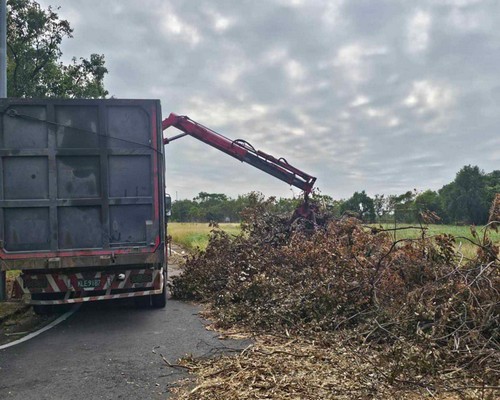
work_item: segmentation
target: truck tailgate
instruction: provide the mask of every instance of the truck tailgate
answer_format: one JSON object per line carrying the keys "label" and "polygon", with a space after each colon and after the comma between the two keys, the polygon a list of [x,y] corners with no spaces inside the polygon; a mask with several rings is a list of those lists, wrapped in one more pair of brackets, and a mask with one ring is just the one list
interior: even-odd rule
{"label": "truck tailgate", "polygon": [[62,268],[80,265],[100,265],[116,262],[119,257],[121,264],[157,262],[164,256],[156,254],[163,243],[164,158],[161,131],[161,108],[158,100],[55,100],[1,99],[0,104],[0,256],[3,268]]}

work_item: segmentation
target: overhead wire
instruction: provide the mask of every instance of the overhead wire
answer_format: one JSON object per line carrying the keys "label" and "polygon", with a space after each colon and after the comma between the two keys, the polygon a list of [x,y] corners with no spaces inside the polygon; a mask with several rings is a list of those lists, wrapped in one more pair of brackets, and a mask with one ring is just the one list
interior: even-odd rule
{"label": "overhead wire", "polygon": [[39,118],[29,115],[20,113],[14,109],[9,109],[5,114],[13,118],[19,118],[39,122],[60,127],[64,129],[73,130],[102,137],[120,141],[127,143],[145,147],[154,151],[160,154],[162,154],[161,150],[155,148],[149,144],[149,145],[131,140],[118,137],[114,136],[107,135],[87,129],[64,124]]}

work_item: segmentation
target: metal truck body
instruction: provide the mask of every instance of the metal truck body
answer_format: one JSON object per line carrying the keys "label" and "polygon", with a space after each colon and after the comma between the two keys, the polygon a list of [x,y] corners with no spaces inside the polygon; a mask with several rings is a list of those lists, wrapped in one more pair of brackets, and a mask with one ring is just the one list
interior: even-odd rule
{"label": "metal truck body", "polygon": [[63,304],[106,299],[143,296],[157,306],[164,306],[166,273],[165,232],[165,169],[160,102],[156,100],[60,100],[2,99],[0,103],[0,259],[2,270],[21,269],[18,289],[29,296],[29,303],[36,305]]}

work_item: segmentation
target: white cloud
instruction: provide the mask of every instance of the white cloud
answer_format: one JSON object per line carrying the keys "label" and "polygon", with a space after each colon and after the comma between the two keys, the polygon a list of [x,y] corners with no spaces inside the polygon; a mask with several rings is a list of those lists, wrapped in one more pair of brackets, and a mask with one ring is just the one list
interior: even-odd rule
{"label": "white cloud", "polygon": [[390,117],[387,122],[387,126],[393,128],[391,127],[395,127],[399,126],[401,122],[399,118],[395,117]]}
{"label": "white cloud", "polygon": [[279,47],[275,48],[272,48],[264,51],[262,59],[263,59],[264,64],[270,65],[274,65],[283,62],[288,56],[288,51],[283,47]]}
{"label": "white cloud", "polygon": [[285,70],[290,79],[295,80],[300,80],[304,78],[305,76],[305,70],[303,66],[298,62],[295,60],[290,60],[285,63]]}
{"label": "white cloud", "polygon": [[448,28],[463,33],[483,32],[486,33],[496,30],[498,23],[498,13],[489,14],[483,9],[478,9],[474,7],[457,7],[451,9],[445,20]]}
{"label": "white cloud", "polygon": [[230,19],[221,16],[217,16],[215,22],[214,26],[216,31],[221,32],[222,32],[229,28],[231,24],[231,23]]}
{"label": "white cloud", "polygon": [[436,110],[440,110],[450,106],[453,100],[453,91],[449,88],[443,85],[439,85],[435,83],[425,80],[413,82],[410,92],[403,102],[408,107],[423,111],[431,109]]}
{"label": "white cloud", "polygon": [[408,48],[410,52],[415,53],[423,52],[428,48],[429,44],[429,32],[431,27],[431,23],[432,19],[430,14],[419,9],[411,18],[408,25],[407,37],[408,43]]}
{"label": "white cloud", "polygon": [[386,115],[386,113],[384,110],[370,107],[366,110],[366,114],[371,118],[382,117]]}
{"label": "white cloud", "polygon": [[165,14],[164,18],[162,20],[162,29],[167,35],[171,36],[175,36],[178,40],[186,42],[193,46],[199,44],[201,37],[197,29],[193,26],[189,24],[184,21],[170,9],[168,9]]}
{"label": "white cloud", "polygon": [[444,5],[449,5],[457,7],[465,7],[483,2],[485,0],[438,0],[437,3],[440,3]]}
{"label": "white cloud", "polygon": [[420,132],[446,134],[450,136],[457,132],[450,132],[450,122],[457,116],[452,111],[452,107],[456,101],[453,89],[445,85],[424,80],[414,82],[408,96],[404,99],[403,104],[411,110],[417,119],[414,123],[418,123]]}
{"label": "white cloud", "polygon": [[363,66],[362,62],[363,54],[363,49],[361,45],[357,44],[353,44],[341,47],[333,64],[344,69],[345,74],[355,81],[360,81],[364,79],[363,72]]}
{"label": "white cloud", "polygon": [[282,4],[284,6],[295,7],[299,8],[303,6],[305,2],[304,0],[278,0],[278,2]]}
{"label": "white cloud", "polygon": [[341,9],[345,2],[344,0],[331,0],[325,3],[325,8],[322,14],[322,18],[326,26],[330,28],[338,25],[343,22]]}
{"label": "white cloud", "polygon": [[227,86],[231,87],[235,84],[246,69],[244,63],[231,63],[231,64],[221,68],[221,72],[218,74],[219,80]]}
{"label": "white cloud", "polygon": [[232,125],[240,125],[245,122],[252,121],[265,116],[269,112],[269,107],[264,104],[249,104],[245,103],[237,104],[229,104],[223,101],[216,101],[208,96],[192,96],[187,101],[187,107],[190,111],[190,117],[205,125],[217,126]]}
{"label": "white cloud", "polygon": [[202,7],[202,8],[208,17],[211,21],[212,27],[217,33],[222,33],[231,27],[235,22],[232,18],[224,15],[213,8]]}
{"label": "white cloud", "polygon": [[370,103],[370,99],[366,96],[362,95],[358,95],[350,104],[351,107],[359,107]]}
{"label": "white cloud", "polygon": [[371,77],[370,69],[372,60],[370,60],[371,57],[384,55],[388,53],[388,49],[384,46],[376,46],[364,45],[360,43],[353,43],[341,47],[338,51],[334,60],[333,65],[342,69],[345,75],[354,82],[361,82],[369,80]]}

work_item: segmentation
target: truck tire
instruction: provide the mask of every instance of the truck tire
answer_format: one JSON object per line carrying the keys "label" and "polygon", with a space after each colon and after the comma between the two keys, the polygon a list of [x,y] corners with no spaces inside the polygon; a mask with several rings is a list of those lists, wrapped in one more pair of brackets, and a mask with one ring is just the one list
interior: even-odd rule
{"label": "truck tire", "polygon": [[163,289],[162,293],[154,295],[151,295],[151,299],[152,307],[157,308],[163,308],[166,306],[167,296],[167,277],[166,272],[163,272]]}

